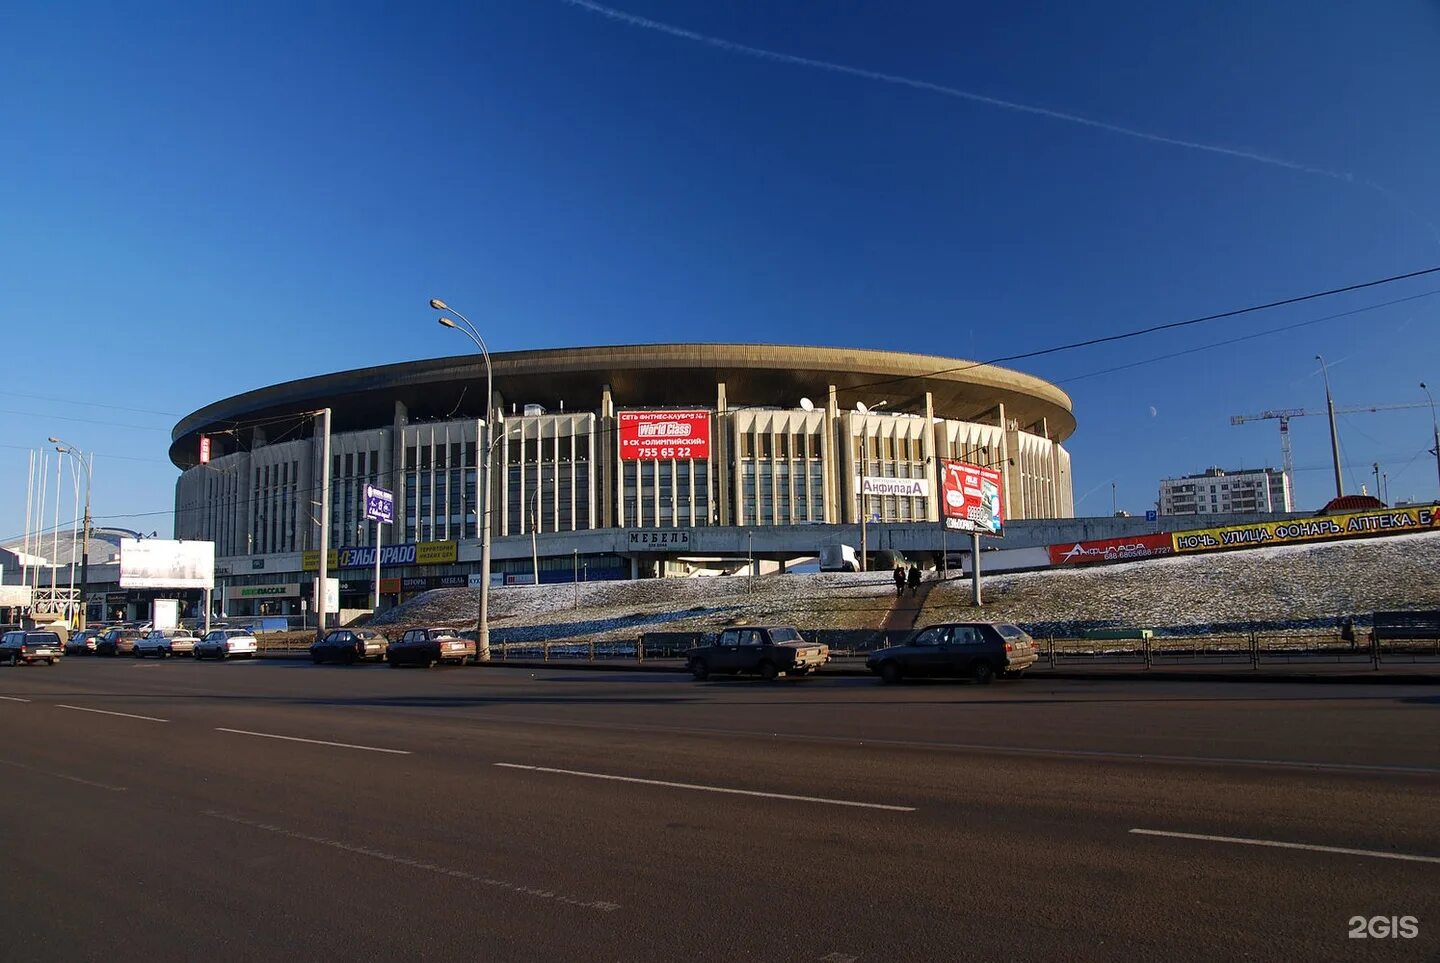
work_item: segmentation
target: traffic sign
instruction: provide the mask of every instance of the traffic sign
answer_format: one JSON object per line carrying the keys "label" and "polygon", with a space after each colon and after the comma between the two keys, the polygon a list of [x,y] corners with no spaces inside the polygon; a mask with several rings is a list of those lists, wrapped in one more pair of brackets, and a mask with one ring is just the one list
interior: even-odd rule
{"label": "traffic sign", "polygon": [[1158,514],[1156,510],[1148,510],[1145,514],[1145,518],[1147,522],[1157,522]]}
{"label": "traffic sign", "polygon": [[370,485],[365,485],[365,517],[370,520],[387,523],[393,522],[393,492]]}

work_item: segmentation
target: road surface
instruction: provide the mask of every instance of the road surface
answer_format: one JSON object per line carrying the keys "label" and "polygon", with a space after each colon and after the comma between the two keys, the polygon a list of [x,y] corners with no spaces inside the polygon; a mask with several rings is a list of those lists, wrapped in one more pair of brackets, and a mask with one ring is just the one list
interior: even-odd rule
{"label": "road surface", "polygon": [[[882,687],[866,679],[696,683],[679,676],[632,673],[312,666],[304,663],[70,658],[57,667],[0,668],[0,906],[0,960],[672,960],[863,961],[976,959],[1281,960],[1440,958],[1440,698],[1434,687],[1046,681]],[[1416,917],[1417,937],[1349,938],[1353,917]]]}

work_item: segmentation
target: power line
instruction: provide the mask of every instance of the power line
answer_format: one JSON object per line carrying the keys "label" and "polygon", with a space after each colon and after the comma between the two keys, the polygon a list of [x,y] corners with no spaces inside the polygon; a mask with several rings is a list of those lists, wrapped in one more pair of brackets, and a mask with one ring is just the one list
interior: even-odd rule
{"label": "power line", "polygon": [[179,413],[115,405],[105,403],[42,395],[10,391],[0,391],[0,395],[17,397],[90,407],[102,408],[137,413],[155,414],[164,416],[179,417]]}
{"label": "power line", "polygon": [[1064,384],[1125,370],[1204,351],[1269,336],[1275,334],[1425,298],[1440,295],[1440,288],[1417,294],[1351,310],[1281,326],[1255,333],[1214,342],[1146,359],[1057,380],[1055,384]]}
{"label": "power line", "polygon": [[903,375],[845,387],[845,391],[850,391],[933,377],[1008,362],[1032,358],[1144,336],[1150,334],[1241,316],[1252,313],[1296,304],[1439,273],[1440,265],[1424,269],[1277,300],[1188,319],[1158,324],[1118,334],[1103,336],[995,358],[985,361],[969,362],[919,375]]}

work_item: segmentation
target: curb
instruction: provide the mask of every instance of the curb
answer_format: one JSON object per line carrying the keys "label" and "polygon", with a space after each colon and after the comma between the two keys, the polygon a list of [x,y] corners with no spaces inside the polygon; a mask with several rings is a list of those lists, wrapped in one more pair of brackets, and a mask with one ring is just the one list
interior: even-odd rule
{"label": "curb", "polygon": [[[1280,673],[1248,670],[1228,672],[1172,672],[1164,670],[1137,670],[1113,672],[1032,669],[1028,675],[1031,680],[1051,679],[1085,681],[1174,681],[1254,683],[1307,683],[1406,685],[1440,685],[1440,672],[1410,675],[1397,673],[1376,672],[1372,674],[1346,673],[1342,674]],[[627,662],[617,663],[548,661],[511,661],[484,662],[479,668],[628,672],[687,674],[684,665]],[[845,666],[822,669],[817,677],[872,678],[872,673],[863,668]]]}

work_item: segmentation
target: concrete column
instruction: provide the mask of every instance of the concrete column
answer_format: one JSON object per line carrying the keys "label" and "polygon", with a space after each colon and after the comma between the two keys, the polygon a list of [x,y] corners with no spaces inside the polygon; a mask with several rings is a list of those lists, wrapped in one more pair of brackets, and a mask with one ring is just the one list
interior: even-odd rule
{"label": "concrete column", "polygon": [[824,428],[822,436],[822,462],[824,489],[823,494],[825,517],[825,523],[836,524],[841,522],[845,516],[838,498],[839,460],[836,449],[839,427],[837,392],[836,385],[829,385],[825,413]]}
{"label": "concrete column", "polygon": [[931,522],[939,522],[939,489],[940,469],[935,442],[934,405],[932,392],[926,391],[925,396],[925,425],[922,435],[922,456],[927,467],[926,478],[931,492],[926,501],[926,519]]}
{"label": "concrete column", "polygon": [[600,410],[592,445],[592,461],[595,465],[596,477],[592,482],[599,481],[598,502],[600,518],[592,517],[594,526],[604,528],[616,527],[618,497],[616,493],[616,475],[618,464],[619,441],[611,385],[604,384],[601,391]]}
{"label": "concrete column", "polygon": [[[726,384],[720,381],[717,385],[716,418],[712,433],[713,442],[710,469],[707,475],[707,494],[710,504],[714,507],[714,498],[727,491],[731,472],[731,460],[728,441],[729,433],[725,429],[727,407]],[[722,498],[719,506],[713,512],[720,525],[725,526],[732,524],[729,500]]]}

